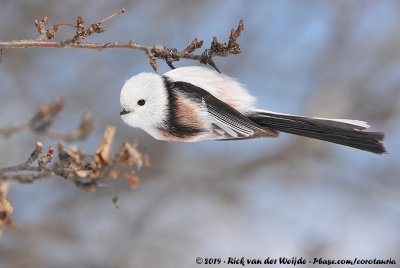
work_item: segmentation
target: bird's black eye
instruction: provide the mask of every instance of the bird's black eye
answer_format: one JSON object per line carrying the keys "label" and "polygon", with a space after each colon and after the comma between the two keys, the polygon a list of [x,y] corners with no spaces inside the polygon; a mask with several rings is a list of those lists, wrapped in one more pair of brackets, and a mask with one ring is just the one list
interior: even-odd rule
{"label": "bird's black eye", "polygon": [[145,104],[145,100],[143,99],[139,99],[141,100],[138,100],[137,104],[138,102],[138,105],[143,106]]}

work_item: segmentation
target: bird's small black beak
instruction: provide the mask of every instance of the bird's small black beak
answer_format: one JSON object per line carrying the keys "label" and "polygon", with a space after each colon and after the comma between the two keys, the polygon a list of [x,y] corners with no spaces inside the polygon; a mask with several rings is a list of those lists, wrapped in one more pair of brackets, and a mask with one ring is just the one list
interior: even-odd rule
{"label": "bird's small black beak", "polygon": [[120,115],[124,115],[129,113],[131,112],[125,109],[126,108],[121,108]]}

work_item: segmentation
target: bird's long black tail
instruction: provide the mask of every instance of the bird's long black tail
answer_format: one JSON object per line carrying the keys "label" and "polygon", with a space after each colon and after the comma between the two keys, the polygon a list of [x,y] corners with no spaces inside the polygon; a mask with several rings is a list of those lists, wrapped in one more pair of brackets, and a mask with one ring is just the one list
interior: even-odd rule
{"label": "bird's long black tail", "polygon": [[386,151],[381,141],[384,139],[384,134],[380,132],[370,132],[364,131],[368,126],[363,122],[352,120],[328,119],[297,116],[273,113],[266,111],[260,111],[247,116],[251,120],[263,127],[266,127],[288,133],[312,138],[348,146],[362,150],[378,154],[386,153]]}

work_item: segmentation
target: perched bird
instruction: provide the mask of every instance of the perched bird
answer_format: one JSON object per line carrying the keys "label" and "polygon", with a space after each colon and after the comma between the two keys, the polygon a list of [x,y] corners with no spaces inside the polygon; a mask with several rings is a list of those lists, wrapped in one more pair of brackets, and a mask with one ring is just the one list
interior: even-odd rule
{"label": "perched bird", "polygon": [[259,109],[254,106],[255,98],[249,94],[245,88],[233,78],[204,67],[182,67],[170,71],[162,75],[154,73],[141,73],[130,78],[123,86],[120,97],[121,108],[120,115],[127,124],[133,127],[141,128],[156,139],[163,140],[194,142],[205,140],[227,140],[250,139],[264,137],[278,137],[280,131],[348,146],[378,154],[386,152],[381,142],[384,138],[384,134],[380,132],[369,132],[363,131],[370,126],[363,121],[343,119],[332,119],[298,116],[267,111]]}

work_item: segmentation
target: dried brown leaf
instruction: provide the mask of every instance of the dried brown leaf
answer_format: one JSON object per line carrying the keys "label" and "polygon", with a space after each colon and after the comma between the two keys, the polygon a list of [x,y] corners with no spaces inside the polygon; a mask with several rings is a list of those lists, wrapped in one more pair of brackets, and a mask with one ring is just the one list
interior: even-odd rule
{"label": "dried brown leaf", "polygon": [[101,144],[96,151],[95,155],[94,156],[96,161],[102,164],[102,165],[106,165],[109,161],[110,153],[116,129],[114,126],[107,126],[103,136],[103,139]]}

